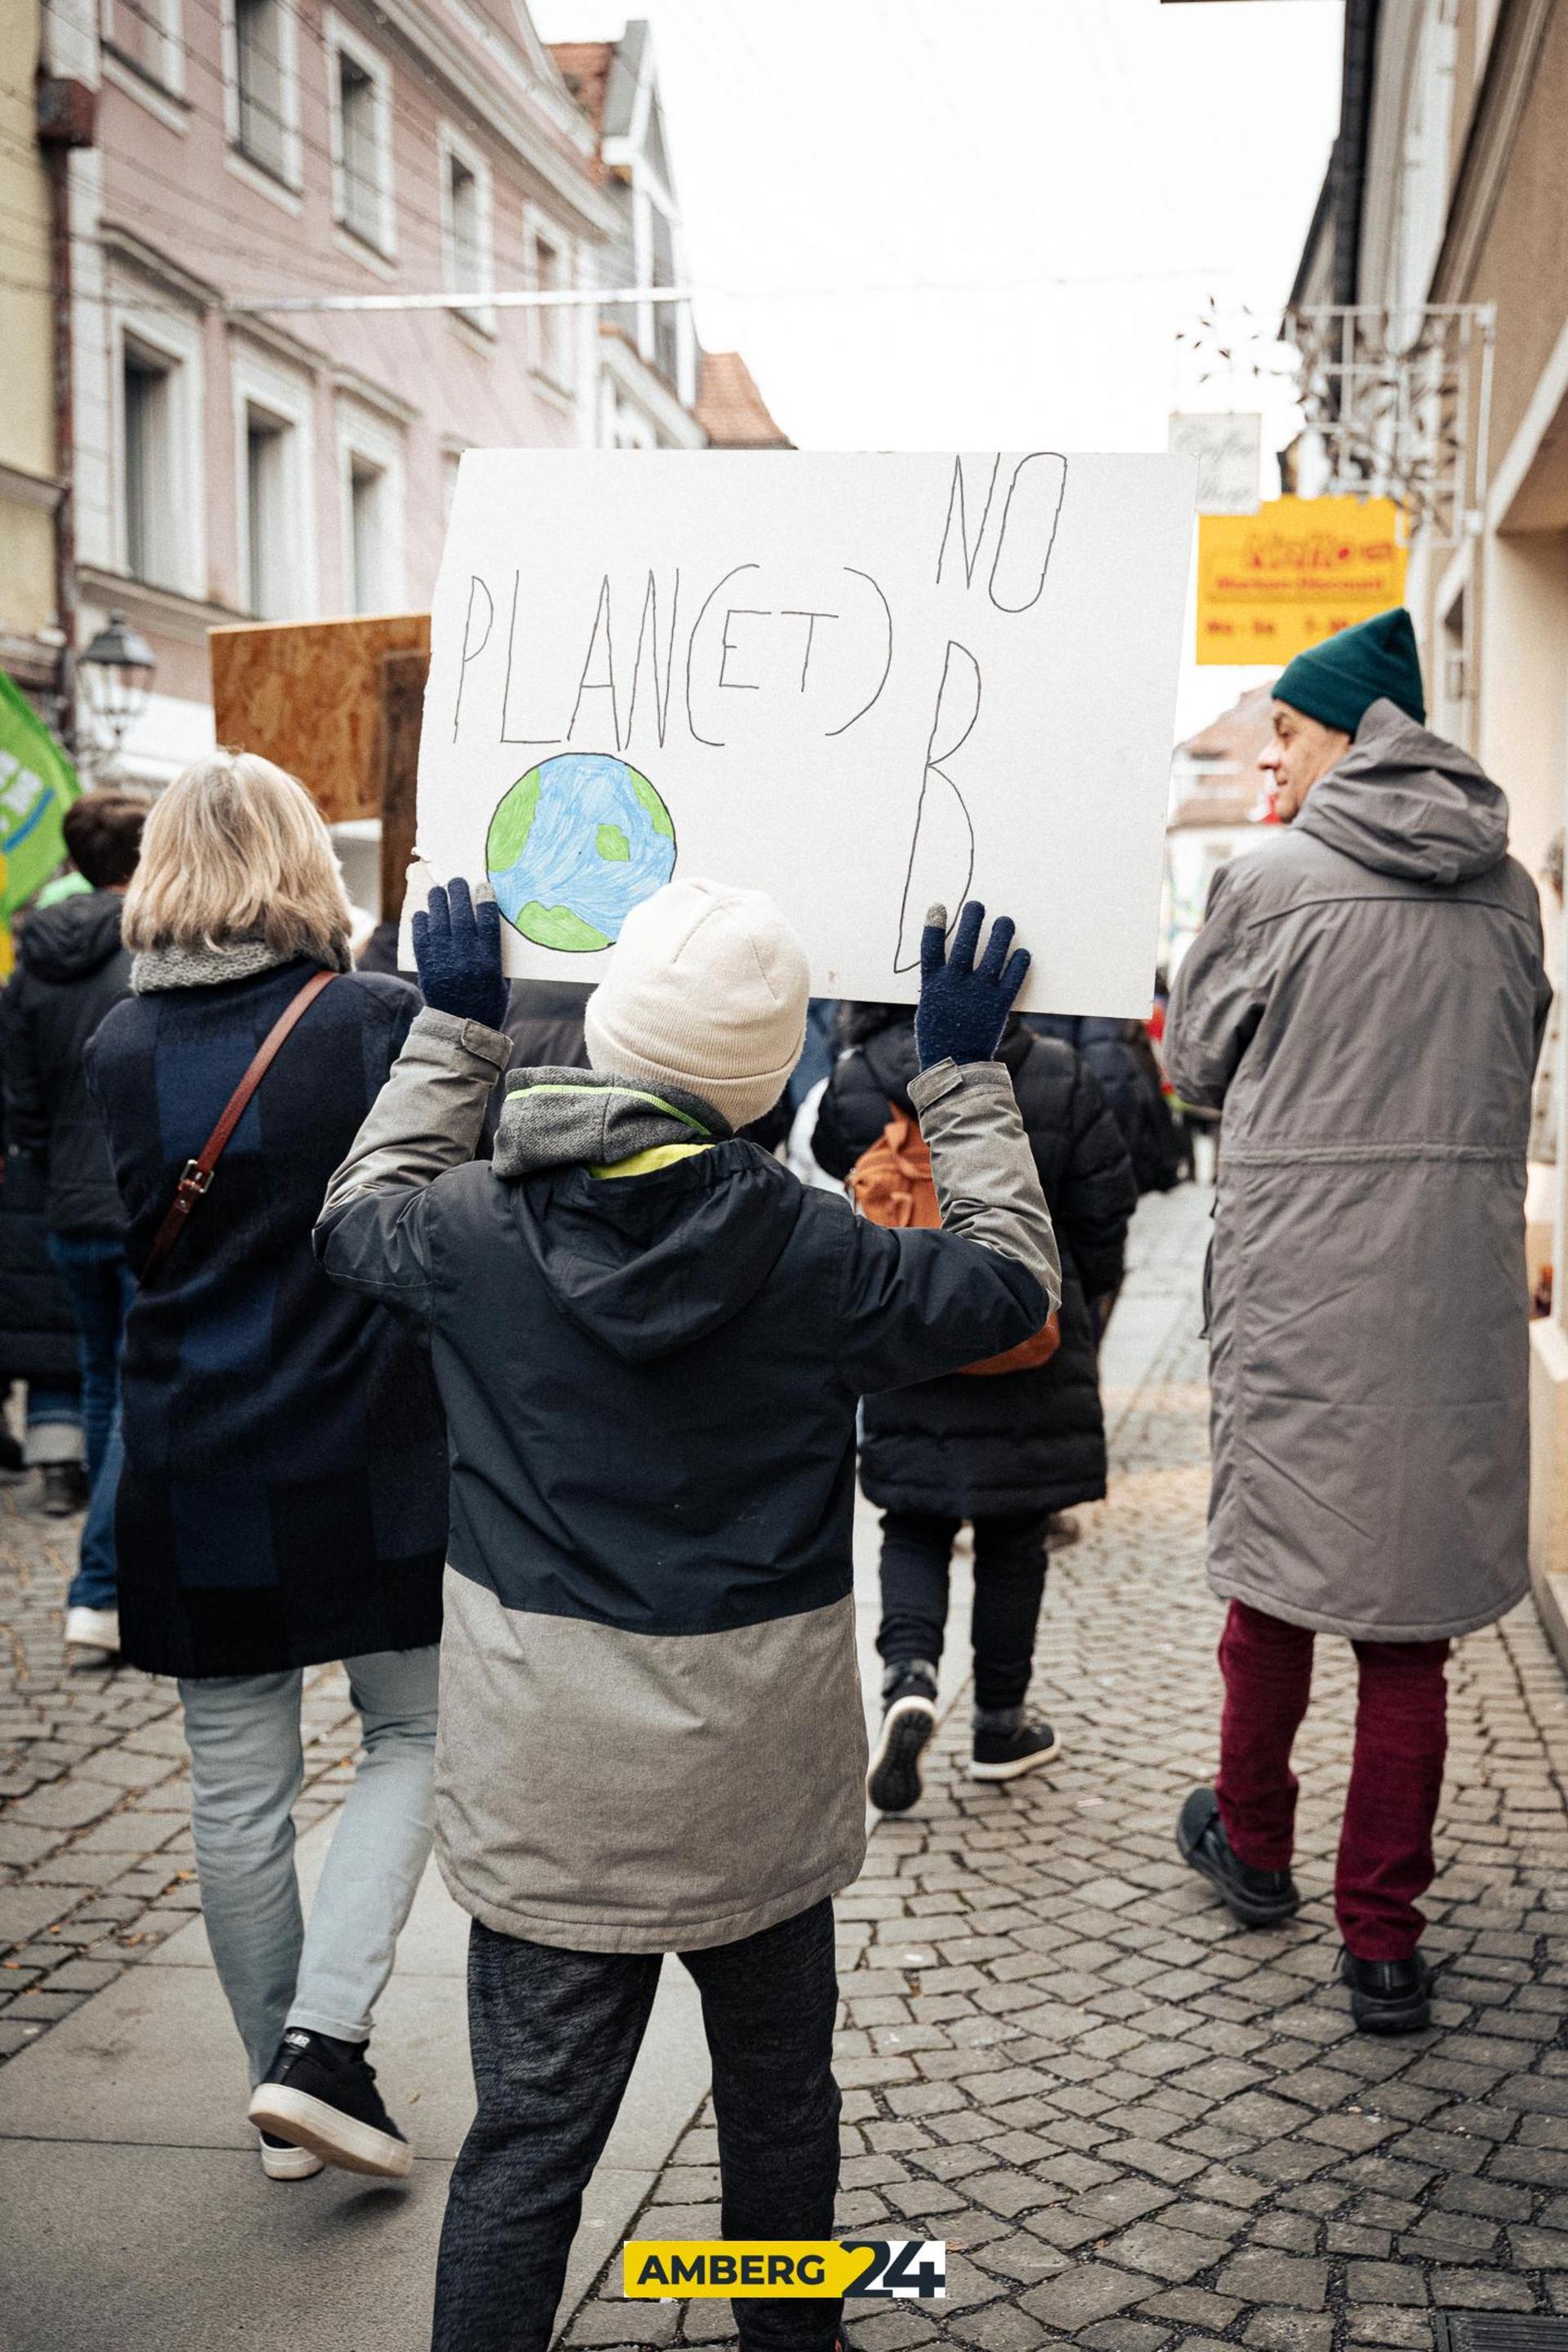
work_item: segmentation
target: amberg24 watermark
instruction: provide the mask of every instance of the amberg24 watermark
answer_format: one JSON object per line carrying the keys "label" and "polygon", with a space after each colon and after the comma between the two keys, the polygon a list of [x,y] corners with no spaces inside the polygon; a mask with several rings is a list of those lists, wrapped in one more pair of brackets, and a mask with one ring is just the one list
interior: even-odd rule
{"label": "amberg24 watermark", "polygon": [[721,2295],[731,2298],[817,2299],[844,2296],[886,2299],[941,2299],[946,2295],[946,2242],[905,2241],[627,2241],[623,2247],[623,2294],[633,2300]]}

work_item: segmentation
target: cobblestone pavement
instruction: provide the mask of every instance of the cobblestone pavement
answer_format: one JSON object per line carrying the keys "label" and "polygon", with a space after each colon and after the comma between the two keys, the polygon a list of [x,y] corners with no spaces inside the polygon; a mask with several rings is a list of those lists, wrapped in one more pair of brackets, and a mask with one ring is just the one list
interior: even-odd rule
{"label": "cobblestone pavement", "polygon": [[[1112,1492],[1053,1570],[1036,1688],[1064,1738],[1063,1761],[1010,1791],[976,1787],[961,1775],[966,1708],[949,1718],[919,1814],[878,1828],[862,1881],[838,1903],[845,2012],[837,2071],[846,2094],[841,2231],[946,2239],[951,2252],[946,2304],[849,2306],[856,2352],[951,2343],[1008,2352],[1069,2338],[1098,2352],[1203,2352],[1222,2342],[1281,2352],[1427,2347],[1433,2309],[1568,2310],[1568,1841],[1562,1798],[1568,1739],[1563,1679],[1529,1607],[1460,1646],[1451,1677],[1451,1759],[1426,1948],[1447,1962],[1432,2032],[1391,2042],[1355,2035],[1332,1972],[1338,1947],[1328,1897],[1352,1714],[1348,1646],[1321,1643],[1317,1701],[1300,1744],[1301,1915],[1283,1931],[1242,1932],[1175,1859],[1172,1832],[1180,1799],[1215,1766],[1219,1610],[1202,1579],[1206,1402],[1196,1312],[1182,1315],[1142,1391],[1118,1399]],[[569,2344],[658,2346],[733,2339],[727,2305],[626,2305],[605,2281],[566,2331]],[[718,2235],[716,2141],[706,2111],[680,2144],[634,2229],[638,2237]],[[1140,1297],[1195,1298],[1204,1201],[1193,1193],[1140,1223]]]}
{"label": "cobblestone pavement", "polygon": [[[62,1637],[64,1592],[74,1568],[80,1520],[51,1520],[38,1514],[36,1475],[0,1483],[0,2063],[38,2036],[185,1921],[199,1906],[189,1830],[186,1756],[174,1684],[126,1669],[110,1673],[67,1670]],[[340,1671],[313,1674],[306,1696],[307,1781],[295,1815],[301,1830],[336,1801],[353,1754],[355,1721]]]}

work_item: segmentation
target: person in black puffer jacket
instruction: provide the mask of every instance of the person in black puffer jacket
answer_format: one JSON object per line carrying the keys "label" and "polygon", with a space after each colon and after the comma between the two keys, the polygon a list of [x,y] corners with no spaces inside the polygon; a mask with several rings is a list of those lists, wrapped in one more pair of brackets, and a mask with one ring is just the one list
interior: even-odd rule
{"label": "person in black puffer jacket", "polygon": [[1131,1154],[1139,1192],[1171,1190],[1180,1181],[1184,1160],[1184,1141],[1165,1098],[1158,1061],[1144,1024],[1133,1019],[1033,1014],[1025,1016],[1025,1025],[1041,1038],[1053,1038],[1074,1048],[1093,1070]]}
{"label": "person in black puffer jacket", "polygon": [[136,867],[150,801],[141,793],[107,788],[83,793],[66,813],[62,832],[73,866],[90,888],[33,911],[19,940],[5,1073],[8,1124],[13,1149],[31,1159],[47,1183],[49,1253],[68,1294],[77,1325],[89,1504],[75,1576],[68,1595],[65,1640],[74,1664],[107,1664],[119,1645],[111,1437],[119,1408],[119,1360],[123,1325],[132,1289],[124,1250],[125,1219],[103,1129],[85,1081],[85,1049],[102,1020],[129,992],[131,960],[120,936],[124,893]]}
{"label": "person in black puffer jacket", "polygon": [[[1106,1449],[1097,1369],[1102,1304],[1116,1293],[1137,1186],[1128,1150],[1092,1070],[1068,1045],[1037,1037],[1014,1019],[1001,1046],[1058,1240],[1063,1278],[1060,1346],[1048,1362],[1019,1372],[977,1377],[957,1374],[866,1398],[860,1475],[865,1495],[883,1510],[881,1654],[886,1715],[867,1786],[880,1811],[905,1811],[921,1794],[920,1756],[935,1726],[936,1668],[942,1648],[952,1546],[963,1520],[974,1523],[974,1778],[1005,1779],[1049,1760],[1058,1746],[1048,1724],[1026,1725],[1025,1704],[1046,1571],[1046,1525],[1049,1515],[1106,1493]],[[833,1070],[813,1137],[814,1156],[828,1173],[842,1180],[887,1127],[892,1106],[910,1110],[909,1085],[918,1069],[910,1007],[861,1003],[845,1008],[843,1051]]]}

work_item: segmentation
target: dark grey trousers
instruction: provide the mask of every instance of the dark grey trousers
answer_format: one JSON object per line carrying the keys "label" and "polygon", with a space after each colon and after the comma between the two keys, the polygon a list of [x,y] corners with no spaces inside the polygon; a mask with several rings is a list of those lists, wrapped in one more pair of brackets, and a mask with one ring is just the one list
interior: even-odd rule
{"label": "dark grey trousers", "polygon": [[[453,2171],[438,2258],[433,2352],[546,2352],[584,2189],[606,2141],[652,2010],[660,1957],[568,1951],[500,1935],[474,1922],[468,1957],[469,2029],[479,2110]],[[822,2239],[832,2235],[841,2099],[831,2068],[837,1990],[832,1902],[825,1900],[795,1918],[739,1942],[679,1956],[699,1987],[711,2061],[725,2238]],[[743,2352],[834,2352],[840,2302],[741,2300],[732,2305]]]}

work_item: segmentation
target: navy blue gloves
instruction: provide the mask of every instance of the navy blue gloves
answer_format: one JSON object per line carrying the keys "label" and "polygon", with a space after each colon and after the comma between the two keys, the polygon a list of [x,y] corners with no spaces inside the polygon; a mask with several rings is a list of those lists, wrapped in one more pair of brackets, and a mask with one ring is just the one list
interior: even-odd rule
{"label": "navy blue gloves", "polygon": [[954,929],[951,953],[945,952],[946,908],[939,905],[929,909],[921,944],[921,990],[915,1013],[915,1036],[921,1070],[926,1071],[948,1057],[961,1064],[994,1059],[1009,1014],[1031,963],[1030,954],[1020,948],[1008,956],[1016,928],[1012,919],[1002,916],[994,923],[988,945],[977,964],[974,958],[984,919],[984,907],[972,900],[964,905]]}
{"label": "navy blue gloves", "polygon": [[470,1019],[496,1031],[501,1027],[509,1003],[509,984],[502,973],[499,906],[490,896],[474,903],[468,882],[458,877],[448,887],[432,887],[426,909],[412,916],[413,946],[420,982],[427,1006],[461,1019]]}

